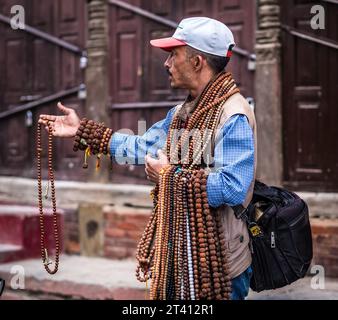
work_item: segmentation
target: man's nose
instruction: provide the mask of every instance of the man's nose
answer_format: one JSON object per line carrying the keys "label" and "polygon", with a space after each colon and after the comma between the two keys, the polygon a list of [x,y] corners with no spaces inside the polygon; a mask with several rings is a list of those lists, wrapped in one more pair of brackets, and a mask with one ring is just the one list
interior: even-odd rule
{"label": "man's nose", "polygon": [[164,67],[166,68],[170,68],[170,57],[169,55],[164,63]]}

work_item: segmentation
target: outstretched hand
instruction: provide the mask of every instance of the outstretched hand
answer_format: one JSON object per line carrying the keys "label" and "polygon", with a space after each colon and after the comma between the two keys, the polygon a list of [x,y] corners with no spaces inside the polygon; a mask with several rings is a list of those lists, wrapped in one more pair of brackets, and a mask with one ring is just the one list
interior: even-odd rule
{"label": "outstretched hand", "polygon": [[59,102],[57,106],[64,115],[63,116],[47,115],[42,114],[39,118],[38,122],[44,125],[46,130],[49,131],[48,122],[51,122],[51,127],[53,136],[60,137],[75,137],[77,130],[80,125],[80,119],[76,113],[74,109],[68,108],[64,106]]}

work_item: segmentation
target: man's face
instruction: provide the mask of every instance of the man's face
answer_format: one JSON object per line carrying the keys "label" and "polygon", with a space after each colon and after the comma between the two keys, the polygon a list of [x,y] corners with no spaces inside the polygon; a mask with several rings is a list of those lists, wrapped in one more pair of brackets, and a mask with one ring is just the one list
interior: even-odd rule
{"label": "man's face", "polygon": [[186,46],[181,46],[173,49],[164,64],[164,65],[168,72],[169,76],[170,84],[172,88],[190,89],[190,88],[194,74],[195,73],[193,68],[192,63],[190,58],[188,58],[186,50]]}

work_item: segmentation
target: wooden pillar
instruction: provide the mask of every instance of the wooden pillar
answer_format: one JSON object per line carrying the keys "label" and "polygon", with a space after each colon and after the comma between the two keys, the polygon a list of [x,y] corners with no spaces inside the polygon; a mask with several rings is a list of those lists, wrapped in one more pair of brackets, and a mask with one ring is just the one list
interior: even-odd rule
{"label": "wooden pillar", "polygon": [[281,185],[283,180],[282,132],[282,118],[281,101],[282,97],[281,88],[281,56],[280,52],[281,48],[280,31],[280,11],[279,0],[257,0],[258,10],[256,40],[255,48],[257,59],[255,78],[256,114],[258,133],[257,132],[258,150],[257,177],[266,183],[276,185]]}
{"label": "wooden pillar", "polygon": [[[87,96],[86,103],[86,118],[105,123],[108,127],[110,123],[109,119],[108,108],[109,99],[108,66],[108,12],[109,6],[106,0],[88,0],[88,29],[87,44],[88,64],[85,75]],[[89,159],[88,177],[89,181],[104,182],[108,181],[109,173],[108,167],[109,161],[109,157],[104,157],[100,170],[95,170],[95,158]]]}

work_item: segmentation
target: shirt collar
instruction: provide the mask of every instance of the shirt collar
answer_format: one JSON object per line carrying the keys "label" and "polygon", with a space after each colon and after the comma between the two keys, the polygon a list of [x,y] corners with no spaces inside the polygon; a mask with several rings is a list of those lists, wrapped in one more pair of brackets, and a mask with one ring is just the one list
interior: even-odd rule
{"label": "shirt collar", "polygon": [[199,97],[197,97],[194,99],[190,96],[192,95],[188,95],[179,111],[178,112],[178,116],[182,121],[186,121],[188,117],[190,117],[192,114],[194,110],[199,99]]}

